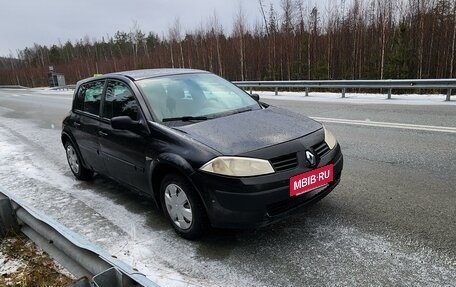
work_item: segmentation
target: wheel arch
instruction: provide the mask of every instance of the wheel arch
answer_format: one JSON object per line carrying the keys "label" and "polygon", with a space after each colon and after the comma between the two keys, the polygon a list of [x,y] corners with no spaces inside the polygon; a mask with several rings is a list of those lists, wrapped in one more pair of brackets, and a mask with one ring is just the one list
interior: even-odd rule
{"label": "wheel arch", "polygon": [[161,183],[163,179],[167,174],[174,173],[178,175],[183,176],[190,184],[196,192],[204,207],[206,214],[207,212],[207,207],[200,190],[197,188],[191,179],[191,175],[196,171],[193,168],[185,159],[178,155],[169,153],[165,153],[160,155],[157,160],[152,162],[149,182],[150,182],[153,197],[156,203],[160,209],[162,209],[160,197],[160,191]]}
{"label": "wheel arch", "polygon": [[78,145],[74,139],[70,134],[65,131],[62,131],[61,137],[61,141],[64,147],[65,147],[66,142],[68,142],[69,141],[73,146],[78,154],[78,155],[82,162],[83,166],[87,168],[84,158],[83,158]]}
{"label": "wheel arch", "polygon": [[74,145],[74,140],[72,138],[67,132],[63,131],[61,135],[61,141],[64,146],[66,142],[69,141]]}

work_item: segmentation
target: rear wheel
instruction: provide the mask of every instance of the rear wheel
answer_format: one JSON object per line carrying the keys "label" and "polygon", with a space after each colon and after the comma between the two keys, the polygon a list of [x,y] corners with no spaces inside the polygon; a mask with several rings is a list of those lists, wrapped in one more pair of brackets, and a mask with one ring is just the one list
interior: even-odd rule
{"label": "rear wheel", "polygon": [[76,178],[80,180],[88,180],[92,178],[94,173],[90,170],[85,168],[82,164],[81,158],[80,157],[76,149],[70,141],[67,141],[64,145],[66,153],[67,159],[69,165],[71,170]]}
{"label": "rear wheel", "polygon": [[173,227],[180,236],[190,240],[198,238],[203,234],[207,225],[206,216],[203,205],[195,190],[187,180],[181,176],[174,174],[169,174],[162,180],[160,191],[160,199],[165,215],[170,221]]}

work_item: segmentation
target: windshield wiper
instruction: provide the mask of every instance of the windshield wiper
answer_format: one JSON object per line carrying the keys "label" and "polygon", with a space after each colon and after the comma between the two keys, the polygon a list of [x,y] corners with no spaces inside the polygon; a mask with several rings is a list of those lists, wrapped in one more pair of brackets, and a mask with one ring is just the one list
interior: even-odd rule
{"label": "windshield wiper", "polygon": [[197,121],[201,121],[208,120],[209,118],[205,116],[184,116],[180,117],[166,118],[162,119],[162,122],[179,121],[193,121],[193,120]]}

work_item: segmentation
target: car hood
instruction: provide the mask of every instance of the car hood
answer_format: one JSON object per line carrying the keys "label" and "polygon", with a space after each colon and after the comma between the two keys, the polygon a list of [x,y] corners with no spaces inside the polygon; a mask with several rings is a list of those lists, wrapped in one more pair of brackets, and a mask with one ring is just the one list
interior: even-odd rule
{"label": "car hood", "polygon": [[225,155],[237,155],[267,147],[289,141],[304,136],[322,128],[321,124],[305,116],[286,110],[270,106],[269,108],[247,112],[240,113],[180,127],[175,127],[175,129],[185,133],[194,139],[212,148]]}

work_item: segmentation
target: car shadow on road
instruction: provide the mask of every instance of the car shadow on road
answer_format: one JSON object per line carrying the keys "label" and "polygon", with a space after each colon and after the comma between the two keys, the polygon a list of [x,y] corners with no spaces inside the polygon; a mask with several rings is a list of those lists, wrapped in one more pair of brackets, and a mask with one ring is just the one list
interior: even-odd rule
{"label": "car shadow on road", "polygon": [[146,220],[145,225],[157,231],[171,229],[166,219],[156,205],[153,199],[145,195],[133,191],[127,187],[123,186],[116,182],[106,177],[96,174],[92,180],[78,183],[77,187],[84,189],[90,189],[95,191],[98,195],[106,198],[112,201],[112,203],[123,206],[126,210],[135,214],[142,215]]}
{"label": "car shadow on road", "polygon": [[269,225],[262,227],[250,229],[211,229],[205,236],[195,243],[197,252],[197,256],[207,260],[212,260],[219,261],[225,259],[235,252],[238,255],[246,252],[250,252],[256,246],[261,246],[264,248],[276,249],[279,242],[283,246],[292,233],[295,237],[298,233],[304,243],[310,237],[314,237],[316,232],[313,224],[309,224],[309,216],[313,217],[315,213],[321,213],[324,209],[325,204],[319,202],[291,216],[273,223]]}
{"label": "car shadow on road", "polygon": [[[251,229],[224,229],[212,228],[201,238],[190,243],[196,250],[196,255],[203,260],[216,261],[222,261],[234,253],[241,254],[250,250],[256,245],[260,245],[266,248],[276,248],[277,244],[284,245],[288,238],[295,237],[299,235],[303,241],[310,240],[315,236],[315,218],[323,222],[330,222],[334,220],[331,213],[331,205],[326,199],[302,210],[286,218],[263,227]],[[134,192],[127,188],[122,186],[108,178],[97,175],[91,181],[79,183],[77,186],[82,189],[89,189],[94,190],[97,194],[110,200],[114,203],[122,206],[130,212],[143,216],[146,220],[145,225],[156,231],[172,231],[171,226],[161,211],[157,207],[151,198]],[[176,234],[176,239],[184,241],[186,239],[179,238]]]}

